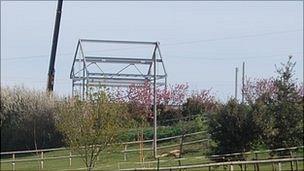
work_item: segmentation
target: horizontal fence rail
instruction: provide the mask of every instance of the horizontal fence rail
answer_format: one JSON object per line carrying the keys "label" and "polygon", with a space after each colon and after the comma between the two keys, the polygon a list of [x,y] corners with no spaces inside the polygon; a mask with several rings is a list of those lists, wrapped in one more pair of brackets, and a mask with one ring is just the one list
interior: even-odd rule
{"label": "horizontal fence rail", "polygon": [[44,152],[57,151],[66,150],[69,148],[63,147],[59,148],[54,148],[44,149],[30,150],[14,151],[5,152],[1,152],[0,155],[5,155],[16,154],[20,154],[35,153]]}
{"label": "horizontal fence rail", "polygon": [[[254,160],[259,160],[257,154],[262,154],[274,152],[288,151],[290,152],[293,150],[303,149],[304,147],[304,146],[300,146],[296,147],[282,148],[263,150],[257,151],[249,151],[241,153],[242,152],[237,153],[221,154],[213,155],[199,156],[187,158],[178,158],[170,160],[159,160],[161,159],[151,161],[137,162],[126,162],[128,161],[120,162],[118,164],[118,168],[122,168],[120,167],[124,165],[122,164],[130,164],[130,163],[143,165],[157,163],[164,163],[172,161],[177,161],[193,159],[207,159],[205,158],[214,159],[218,158],[223,159],[225,159],[225,157],[232,157],[242,155],[254,155]],[[280,156],[280,158],[276,158],[272,157],[271,159],[293,158],[299,156],[293,155],[289,155],[287,156]],[[299,157],[303,157],[303,155]],[[212,161],[208,162],[211,163],[211,162]]]}
{"label": "horizontal fence rail", "polygon": [[[184,142],[183,145],[187,145],[194,144],[202,142],[206,142],[210,139],[204,139],[200,140],[192,141],[188,142]],[[158,149],[164,149],[173,147],[177,147],[181,145],[179,144],[173,144],[171,145],[170,145],[158,147]],[[140,149],[132,149],[128,150],[124,150],[121,152],[133,152],[140,151]],[[144,148],[141,150],[145,151],[149,151],[153,150],[152,146],[151,148]]]}
{"label": "horizontal fence rail", "polygon": [[[72,162],[72,158],[78,158],[82,156],[80,155],[72,155],[72,153],[71,149],[64,147],[60,148],[39,149],[35,150],[25,150],[19,151],[1,152],[0,154],[1,156],[8,155],[12,155],[11,159],[1,159],[1,163],[12,163],[12,170],[15,170],[16,162],[23,162],[40,161],[40,165],[43,169],[44,161],[48,160],[52,160],[69,159],[69,163],[71,167]],[[125,150],[121,151],[124,155],[124,160],[128,159],[127,158],[127,152],[133,152],[140,151],[140,149],[127,149],[127,145],[131,145],[143,143],[151,143],[154,141],[151,139],[148,140],[140,141],[135,141],[120,143],[117,145],[124,145],[124,149]],[[198,131],[200,132],[196,132],[187,134],[168,137],[158,139],[158,142],[166,141],[171,140],[177,139],[183,137],[195,136],[195,135],[207,133],[206,131]],[[55,156],[45,157],[44,153],[48,152],[57,151],[61,151],[63,150],[67,150],[69,151],[69,155],[61,156]],[[19,154],[29,154],[31,153],[35,154],[36,157],[31,158],[27,159],[16,159],[16,155]],[[183,145],[187,145],[192,144],[208,141],[208,139],[202,139],[204,140],[200,140],[188,142],[183,143]],[[172,144],[174,145],[161,146],[157,148],[159,149],[163,149],[167,148],[176,147],[180,145],[178,144]],[[142,150],[149,151],[153,150],[151,149],[153,148],[146,148]]]}
{"label": "horizontal fence rail", "polygon": [[252,151],[242,152],[244,153],[240,152],[236,153],[222,154],[216,155],[212,155],[208,156],[211,158],[224,157],[236,156],[243,155],[258,154],[264,153],[277,152],[291,150],[295,150],[299,149],[304,148],[304,146],[300,146],[296,147],[282,148],[272,149],[264,150],[256,151]]}
{"label": "horizontal fence rail", "polygon": [[[135,144],[144,143],[153,142],[153,139],[148,139],[150,140],[139,141],[135,141],[122,143],[120,144],[126,145]],[[179,135],[175,136],[162,138],[157,139],[157,143],[158,142],[169,140],[181,138],[183,135]],[[207,131],[200,131],[198,132],[197,132],[186,134],[184,136],[185,137],[191,136],[204,133],[207,133]]]}
{"label": "horizontal fence rail", "polygon": [[174,170],[187,169],[208,168],[211,170],[211,167],[228,166],[229,168],[229,170],[233,171],[233,166],[236,165],[240,165],[247,164],[245,165],[262,164],[273,163],[278,164],[278,171],[280,171],[282,170],[281,165],[281,163],[286,162],[303,161],[304,159],[303,157],[299,157],[301,158],[295,158],[273,159],[261,160],[243,161],[239,161],[221,162],[204,164],[200,164],[181,166],[164,167],[144,168],[134,168],[120,169],[120,171],[141,171],[160,170],[164,171],[166,170],[170,171]]}
{"label": "horizontal fence rail", "polygon": [[[0,152],[0,155],[4,155],[19,154],[34,153],[57,151],[65,150],[69,150],[69,148],[65,147],[59,147],[61,148],[56,148],[42,149],[30,150],[14,151],[4,152]],[[119,144],[126,145],[143,143],[153,142],[153,139],[148,139],[150,140],[138,141],[133,141],[121,143]],[[169,140],[176,139],[182,137],[182,135],[176,135],[178,136],[167,137],[158,139],[157,141],[159,142]],[[205,131],[198,131],[200,132],[188,133],[190,134],[185,134],[184,137],[186,137],[203,133],[208,133]]]}
{"label": "horizontal fence rail", "polygon": [[[8,152],[1,152],[0,154],[1,156],[5,155],[9,155],[13,156],[9,159],[1,159],[1,163],[12,163],[13,171],[15,168],[16,162],[40,161],[41,168],[43,168],[44,161],[48,160],[52,160],[69,159],[70,167],[72,162],[72,158],[77,158],[82,156],[73,154],[72,153],[71,149],[64,147],[60,148],[41,149],[33,150],[14,151]],[[206,156],[199,156],[194,158],[224,159],[227,157],[244,156],[254,154],[255,156],[254,160],[258,160],[258,154],[276,152],[286,151],[288,150],[291,154],[289,157],[292,158],[297,157],[292,155],[291,151],[304,148],[304,146],[300,146],[298,147],[282,148],[267,150],[242,152],[226,154],[221,154]],[[134,141],[122,143],[119,144],[124,146],[124,150],[120,151],[124,154],[124,160],[126,161],[127,157],[127,152],[132,152],[141,151],[138,149],[127,149],[128,145],[132,145],[142,143],[152,143],[153,141],[151,138],[150,140],[138,141]],[[196,132],[188,134],[169,137],[163,138],[158,139],[159,142],[164,141],[178,139],[184,137],[188,137],[197,135],[207,133],[206,131],[199,131],[201,132]],[[57,151],[61,151],[63,150],[67,150],[67,155],[61,156],[53,156],[47,157],[43,154],[47,152]],[[31,153],[35,153],[35,157],[28,159],[16,159],[16,154],[28,154]],[[184,142],[183,145],[187,145],[199,143],[208,142],[210,139],[201,139],[188,142]],[[172,144],[171,145],[161,146],[157,149],[163,149],[177,147],[181,144]],[[152,148],[143,148],[140,150],[149,151],[153,150]],[[185,160],[185,158],[175,159],[176,160]],[[158,161],[150,161],[150,163],[154,163]],[[127,162],[122,162],[118,164],[120,165]],[[148,163],[149,161],[143,162]],[[135,163],[137,162],[132,162]]]}

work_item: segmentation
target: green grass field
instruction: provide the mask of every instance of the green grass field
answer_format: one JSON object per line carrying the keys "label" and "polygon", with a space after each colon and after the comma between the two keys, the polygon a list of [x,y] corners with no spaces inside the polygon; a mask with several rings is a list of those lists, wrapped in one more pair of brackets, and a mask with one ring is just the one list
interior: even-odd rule
{"label": "green grass field", "polygon": [[[124,155],[120,152],[124,147],[117,147],[111,152],[104,153],[99,156],[99,160],[97,162],[94,170],[119,170],[119,168],[150,167],[156,167],[158,163],[154,162],[147,162],[149,161],[153,161],[152,151],[145,151],[145,164],[139,162],[139,152],[129,152],[127,156],[128,160],[124,162]],[[43,169],[40,168],[40,161],[16,162],[15,166],[16,170],[86,170],[85,166],[80,158],[72,158],[72,166],[69,166],[69,158],[63,159],[45,160]],[[180,160],[182,166],[183,165],[200,164],[213,162],[207,158],[203,157],[204,155],[203,144],[195,144],[191,145],[185,146],[185,154],[182,160]],[[173,157],[164,157],[160,159],[160,167],[173,166],[178,166],[179,162]],[[44,158],[50,157],[61,156],[69,156],[69,150],[62,150],[60,151],[56,151],[44,153]],[[1,159],[1,170],[12,170],[12,163],[2,163],[12,158]],[[31,155],[25,156],[20,156],[16,155],[16,160],[23,159],[31,159],[35,157],[38,158],[35,154]],[[272,164],[260,164],[260,170],[272,170]],[[290,170],[290,162],[285,162],[287,163],[282,163],[282,170]],[[173,148],[158,150],[159,154],[167,152],[174,149],[178,149],[178,147],[171,147]],[[299,170],[304,170],[303,161],[300,162],[298,162],[298,166]],[[267,158],[270,156],[267,154],[260,154],[259,157],[260,159]],[[162,146],[169,145],[175,142],[166,142],[159,144]],[[133,149],[138,148],[138,145],[132,145],[127,149]],[[215,170],[222,170],[226,169],[222,166],[217,168],[212,168]],[[208,168],[201,168],[199,169],[186,169],[189,170],[208,170]],[[248,165],[247,170],[253,170],[253,165]],[[234,166],[234,171],[241,170],[239,166]],[[299,152],[296,154],[303,157],[303,150]],[[249,156],[248,159],[253,158],[253,156]],[[278,170],[278,165],[274,165]],[[293,166],[295,170],[295,161]],[[145,147],[149,147],[147,144]]]}
{"label": "green grass field", "polygon": [[[97,162],[94,170],[117,170],[127,168],[156,167],[158,163],[154,160],[152,151],[144,151],[144,163],[139,162],[139,151],[129,152],[127,154],[127,161],[124,161],[124,155],[121,151],[125,148],[121,145],[114,148],[110,151],[101,154]],[[193,144],[184,146],[184,154],[181,160],[177,159],[172,156],[160,158],[159,166],[163,167],[185,165],[201,164],[215,162],[205,157],[206,153],[206,142]],[[16,170],[82,170],[86,170],[81,157],[72,158],[72,165],[70,166],[69,158],[55,159],[48,159],[44,160],[44,168],[42,169],[41,168],[40,160],[34,161],[17,161],[15,165]],[[64,156],[69,156],[70,152],[69,150],[59,150],[61,151],[44,152],[44,158]],[[12,170],[13,167],[11,162],[4,162],[11,160],[12,156],[2,156],[1,163],[1,170]],[[32,154],[24,155],[16,154],[16,160],[23,160],[36,158],[40,158],[40,154]],[[200,134],[185,138],[185,142],[188,142],[198,140],[205,138],[204,134]],[[162,154],[167,153],[173,150],[179,149],[179,147],[169,147],[171,148],[159,149],[157,154]],[[178,139],[157,144],[161,147],[179,143]],[[272,164],[260,164],[260,170],[272,170]],[[290,162],[282,164],[282,170],[290,170]],[[128,145],[128,150],[136,149],[140,148],[138,144]],[[269,158],[269,154],[259,154],[259,159],[265,159]],[[303,157],[303,148],[295,153],[295,155]],[[303,165],[303,161],[298,162],[298,167],[301,171],[304,169]],[[253,165],[248,165],[246,170],[253,170]],[[252,160],[255,156],[249,155],[246,160]],[[208,168],[201,168],[199,169],[186,169],[189,170],[208,170]],[[144,148],[151,148],[151,143],[144,145]],[[224,170],[224,166],[212,169],[216,170]],[[234,166],[235,171],[241,170],[239,166]],[[295,168],[295,162],[294,165],[294,170]]]}

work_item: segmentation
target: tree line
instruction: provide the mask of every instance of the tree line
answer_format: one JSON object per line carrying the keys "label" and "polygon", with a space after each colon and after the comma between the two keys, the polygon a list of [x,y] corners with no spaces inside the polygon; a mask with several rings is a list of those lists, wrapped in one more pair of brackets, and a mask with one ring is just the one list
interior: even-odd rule
{"label": "tree line", "polygon": [[[222,102],[215,97],[211,90],[205,90],[189,93],[188,84],[178,84],[165,89],[157,89],[158,105],[158,118],[160,126],[167,127],[188,125],[180,122],[190,122],[191,118],[198,117],[205,121],[194,125],[202,129],[207,129],[212,141],[211,153],[226,153],[244,151],[260,148],[273,148],[303,145],[303,84],[299,84],[294,77],[294,64],[291,57],[287,62],[276,68],[277,76],[273,78],[261,79],[248,79],[244,88],[245,102],[241,102],[236,99],[232,98],[226,102]],[[1,88],[1,151],[7,151],[59,147],[67,145],[79,146],[97,144],[108,144],[120,139],[119,133],[126,135],[125,130],[135,128],[145,128],[153,125],[153,118],[152,107],[153,97],[149,83],[141,87],[131,87],[127,90],[110,90],[103,88],[98,92],[93,93],[85,102],[75,98],[50,97],[46,93],[19,87],[7,88]],[[186,127],[179,130],[176,134],[184,133],[194,129]],[[84,135],[89,142],[84,142],[79,138]],[[105,142],[104,136],[112,137]],[[99,153],[102,148],[92,153]],[[100,138],[95,139],[96,134]],[[139,137],[132,135],[135,139]]]}

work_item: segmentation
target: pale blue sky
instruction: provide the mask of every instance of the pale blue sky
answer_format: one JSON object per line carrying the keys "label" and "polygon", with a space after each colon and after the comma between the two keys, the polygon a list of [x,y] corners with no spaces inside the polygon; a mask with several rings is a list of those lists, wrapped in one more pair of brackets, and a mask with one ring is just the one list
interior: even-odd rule
{"label": "pale blue sky", "polygon": [[[86,2],[68,1],[63,3],[63,9],[56,62],[55,85],[55,92],[59,94],[71,94],[71,83],[69,75],[77,40],[81,38],[152,41],[159,41],[168,73],[168,79],[170,84],[188,82],[191,89],[212,89],[220,99],[225,100],[234,94],[234,72],[236,66],[241,70],[242,61],[246,62],[246,76],[264,78],[275,76],[274,65],[287,60],[287,55],[294,55],[294,59],[298,63],[296,67],[296,76],[303,82],[303,2],[277,2],[273,1],[263,2],[242,1],[232,2],[142,2],[100,2],[92,1]],[[1,2],[1,85],[23,85],[27,87],[45,90],[56,8],[57,1],[41,2],[25,2],[20,1],[10,2]],[[238,79],[241,80],[241,72]]]}

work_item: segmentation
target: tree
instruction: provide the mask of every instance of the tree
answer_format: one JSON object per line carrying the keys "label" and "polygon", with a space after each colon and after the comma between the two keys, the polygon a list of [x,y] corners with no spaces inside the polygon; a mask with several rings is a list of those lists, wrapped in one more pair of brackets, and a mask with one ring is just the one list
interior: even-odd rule
{"label": "tree", "polygon": [[118,135],[130,126],[130,117],[125,113],[126,109],[125,104],[109,100],[105,92],[102,92],[90,95],[89,100],[81,101],[78,99],[69,99],[61,106],[58,109],[57,127],[64,135],[66,143],[69,144],[70,148],[80,154],[82,159],[88,170],[92,170],[96,162],[97,156],[110,147],[119,142]]}
{"label": "tree", "polygon": [[274,129],[275,119],[273,112],[271,110],[272,103],[275,98],[275,92],[277,91],[277,87],[275,85],[275,79],[271,77],[267,79],[256,79],[252,80],[248,79],[245,84],[244,91],[246,102],[250,107],[250,112],[252,116],[253,120],[256,125],[258,132],[258,136],[256,140],[252,142],[253,148],[260,148],[261,144],[263,146],[272,142],[271,137],[277,134],[277,130]]}
{"label": "tree", "polygon": [[202,115],[206,113],[211,113],[216,111],[217,107],[217,103],[214,96],[211,94],[211,90],[202,90],[192,94],[183,105],[183,115],[185,116],[198,115]]}
{"label": "tree", "polygon": [[251,107],[251,111],[254,119],[259,129],[259,139],[260,143],[265,144],[270,148],[277,148],[294,146],[303,144],[303,84],[298,84],[294,78],[294,68],[296,63],[292,61],[292,56],[286,63],[282,63],[280,68],[276,67],[277,76],[276,78],[262,79],[255,79],[254,81],[248,80],[244,89],[246,101]]}
{"label": "tree", "polygon": [[56,102],[59,99],[54,96],[51,98],[44,92],[32,90],[27,89],[23,87],[15,87],[11,88],[5,87],[1,89],[1,110],[0,114],[1,120],[1,151],[19,150],[23,150],[58,147],[63,145],[62,140],[62,135],[56,130],[54,117]]}
{"label": "tree", "polygon": [[277,88],[275,84],[275,80],[272,76],[271,78],[255,79],[251,80],[251,79],[246,80],[246,83],[243,89],[244,95],[245,95],[245,99],[249,105],[253,105],[256,103],[262,102],[266,103],[270,102],[270,99],[274,99],[275,97],[275,93],[277,90]]}
{"label": "tree", "polygon": [[229,153],[244,151],[250,150],[251,142],[256,138],[257,134],[257,130],[256,125],[251,115],[249,106],[243,104],[239,104],[235,99],[231,99],[225,104],[221,105],[219,110],[220,111],[208,116],[209,118],[209,125],[208,129],[212,139],[217,145],[213,148],[213,152],[218,154]]}
{"label": "tree", "polygon": [[271,103],[271,111],[273,112],[275,121],[274,128],[276,132],[272,137],[271,144],[268,145],[271,147],[286,147],[299,145],[303,145],[303,103],[303,96],[302,92],[303,86],[297,86],[295,78],[293,80],[294,74],[294,68],[296,64],[295,62],[292,62],[292,57],[290,56],[288,61],[284,64],[282,63],[280,68],[277,68],[278,75],[274,83],[278,90],[275,93],[275,97]]}

